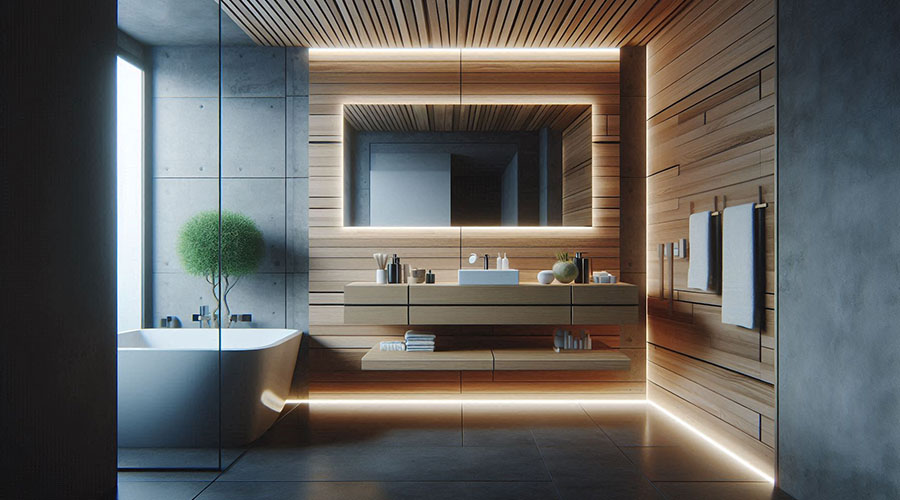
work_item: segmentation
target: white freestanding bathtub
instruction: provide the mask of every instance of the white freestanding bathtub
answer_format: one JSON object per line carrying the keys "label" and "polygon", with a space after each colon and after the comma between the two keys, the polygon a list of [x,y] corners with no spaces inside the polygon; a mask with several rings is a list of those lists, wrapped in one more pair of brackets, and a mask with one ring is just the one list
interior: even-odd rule
{"label": "white freestanding bathtub", "polygon": [[219,330],[212,329],[146,329],[118,333],[118,446],[125,448],[206,448],[219,446],[220,417],[221,421],[221,446],[240,446],[258,438],[275,422],[288,397],[302,336],[300,331],[283,329],[223,329],[221,341],[221,373],[219,369]]}

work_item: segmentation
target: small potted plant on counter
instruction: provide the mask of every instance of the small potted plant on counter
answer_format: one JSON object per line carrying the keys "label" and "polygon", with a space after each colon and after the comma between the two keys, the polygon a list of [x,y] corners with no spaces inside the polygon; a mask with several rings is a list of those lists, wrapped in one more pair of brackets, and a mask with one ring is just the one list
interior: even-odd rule
{"label": "small potted plant on counter", "polygon": [[564,284],[570,283],[578,276],[578,270],[575,264],[571,261],[567,252],[556,253],[557,261],[552,268],[553,274],[557,281]]}
{"label": "small potted plant on counter", "polygon": [[[226,325],[230,327],[230,308],[227,300],[228,294],[243,276],[255,273],[264,254],[263,237],[253,220],[243,214],[227,211],[221,211],[221,273],[219,267],[219,228],[220,214],[216,211],[205,211],[197,214],[185,223],[180,232],[178,242],[178,253],[185,271],[192,275],[204,277],[211,286],[216,303],[216,308],[212,315],[217,327],[219,323],[219,303],[224,305]],[[221,290],[221,301],[219,296]]]}

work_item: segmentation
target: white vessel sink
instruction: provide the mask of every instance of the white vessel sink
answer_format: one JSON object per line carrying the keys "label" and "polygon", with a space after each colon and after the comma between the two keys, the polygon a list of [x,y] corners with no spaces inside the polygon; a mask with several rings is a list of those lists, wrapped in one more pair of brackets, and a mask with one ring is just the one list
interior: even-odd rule
{"label": "white vessel sink", "polygon": [[514,269],[506,269],[502,270],[492,269],[487,270],[481,269],[458,269],[458,285],[517,285],[519,282],[519,271]]}

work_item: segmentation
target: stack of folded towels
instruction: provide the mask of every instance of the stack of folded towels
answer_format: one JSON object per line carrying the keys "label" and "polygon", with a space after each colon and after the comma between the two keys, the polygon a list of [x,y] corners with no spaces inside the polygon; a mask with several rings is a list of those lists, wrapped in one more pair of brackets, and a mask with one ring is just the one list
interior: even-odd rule
{"label": "stack of folded towels", "polygon": [[406,349],[405,343],[402,341],[381,341],[380,344],[380,351],[405,351]]}
{"label": "stack of folded towels", "polygon": [[435,345],[435,335],[425,332],[420,332],[409,330],[405,334],[406,351],[415,352],[420,352],[424,351],[433,352]]}

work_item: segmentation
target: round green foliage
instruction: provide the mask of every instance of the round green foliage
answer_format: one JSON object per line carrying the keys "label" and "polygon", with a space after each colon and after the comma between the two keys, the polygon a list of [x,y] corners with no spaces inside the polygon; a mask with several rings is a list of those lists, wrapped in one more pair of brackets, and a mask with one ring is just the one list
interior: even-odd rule
{"label": "round green foliage", "polygon": [[[222,275],[234,277],[255,273],[264,253],[263,236],[251,218],[240,214],[223,210],[221,214],[222,258]],[[215,211],[200,212],[185,223],[179,235],[178,252],[183,266],[189,274],[201,276],[217,276],[219,272],[218,266],[219,258],[219,213]]]}

